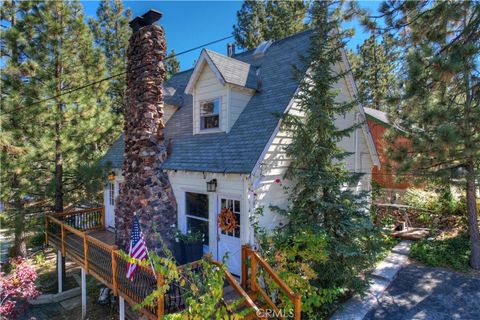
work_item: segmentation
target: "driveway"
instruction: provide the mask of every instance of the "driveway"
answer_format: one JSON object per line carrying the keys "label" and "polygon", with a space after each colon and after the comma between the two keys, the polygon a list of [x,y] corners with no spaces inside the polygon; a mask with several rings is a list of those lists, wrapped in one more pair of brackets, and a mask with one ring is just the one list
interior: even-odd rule
{"label": "driveway", "polygon": [[413,264],[407,265],[400,270],[395,279],[379,299],[376,307],[368,313],[364,319],[372,320],[374,319],[405,320],[409,319],[436,320],[451,319],[474,320],[480,319],[480,275],[469,275]]}

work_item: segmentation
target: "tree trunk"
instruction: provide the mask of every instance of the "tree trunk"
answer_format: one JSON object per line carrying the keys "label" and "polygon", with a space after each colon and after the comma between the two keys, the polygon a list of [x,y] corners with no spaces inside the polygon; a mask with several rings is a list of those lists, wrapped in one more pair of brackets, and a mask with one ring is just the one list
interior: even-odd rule
{"label": "tree trunk", "polygon": [[470,261],[471,267],[475,269],[480,270],[480,235],[479,231],[477,210],[476,203],[476,189],[475,170],[474,161],[469,161],[466,166],[467,173],[466,200],[467,204],[468,222],[468,227],[470,240],[471,254]]}
{"label": "tree trunk", "polygon": [[27,250],[25,230],[25,215],[22,209],[23,206],[19,206],[14,209],[15,214],[14,223],[15,227],[14,238],[14,249],[13,256],[21,256],[25,257],[27,254]]}

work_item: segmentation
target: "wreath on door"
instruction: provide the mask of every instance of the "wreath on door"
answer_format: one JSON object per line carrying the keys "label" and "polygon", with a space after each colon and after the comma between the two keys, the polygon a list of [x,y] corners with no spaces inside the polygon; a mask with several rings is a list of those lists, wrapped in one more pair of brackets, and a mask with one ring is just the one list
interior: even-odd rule
{"label": "wreath on door", "polygon": [[238,225],[235,216],[230,208],[223,208],[218,216],[218,225],[221,230],[225,232],[234,232]]}

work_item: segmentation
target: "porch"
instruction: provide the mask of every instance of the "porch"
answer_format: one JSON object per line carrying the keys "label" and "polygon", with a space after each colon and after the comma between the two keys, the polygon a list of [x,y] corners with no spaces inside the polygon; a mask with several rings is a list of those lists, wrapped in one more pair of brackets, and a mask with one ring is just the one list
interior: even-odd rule
{"label": "porch", "polygon": [[[139,266],[135,275],[135,281],[130,281],[126,278],[127,260],[120,254],[115,242],[115,235],[106,229],[104,207],[53,214],[47,216],[45,221],[46,243],[57,248],[62,255],[71,259],[81,266],[84,273],[91,275],[112,290],[113,294],[131,305],[139,304],[156,289],[164,284],[163,277],[160,273],[154,274],[151,268]],[[243,246],[241,254],[242,261],[241,272],[241,285],[231,273],[225,270],[224,304],[239,297],[244,299],[242,307],[252,309],[248,318],[266,318],[266,315],[262,316],[262,308],[269,309],[279,314],[283,314],[281,308],[286,305],[290,306],[296,320],[300,319],[301,311],[301,297],[293,292],[279,277],[261,256],[248,246]],[[182,311],[185,307],[185,301],[181,286],[176,283],[171,283],[168,291],[157,301],[155,306],[150,306],[140,310],[148,319],[161,319],[164,315]],[[282,295],[287,303],[280,304],[280,300],[271,297]],[[213,259],[211,264],[219,264]]]}

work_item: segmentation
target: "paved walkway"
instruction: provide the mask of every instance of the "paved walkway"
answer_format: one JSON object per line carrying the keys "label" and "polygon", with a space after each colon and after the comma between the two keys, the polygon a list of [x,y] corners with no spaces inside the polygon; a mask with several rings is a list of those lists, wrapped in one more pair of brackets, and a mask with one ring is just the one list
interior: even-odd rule
{"label": "paved walkway", "polygon": [[413,264],[409,264],[399,271],[395,279],[384,293],[380,296],[376,305],[366,316],[365,320],[381,319],[396,320],[418,319],[425,320],[448,320],[452,319],[473,320],[480,320],[480,276],[474,276]]}

